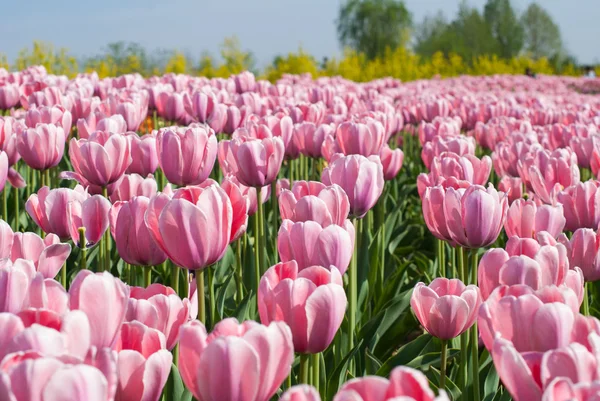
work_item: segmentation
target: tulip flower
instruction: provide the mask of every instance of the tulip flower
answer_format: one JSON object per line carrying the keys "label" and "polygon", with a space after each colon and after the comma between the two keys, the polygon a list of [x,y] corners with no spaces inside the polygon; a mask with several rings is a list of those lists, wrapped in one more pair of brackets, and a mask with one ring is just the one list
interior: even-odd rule
{"label": "tulip flower", "polygon": [[150,198],[157,194],[157,184],[155,179],[151,176],[145,178],[137,174],[125,174],[119,181],[111,187],[110,201],[114,203],[118,201],[128,201],[137,196],[142,196]]}
{"label": "tulip flower", "polygon": [[129,133],[126,136],[130,144],[130,150],[132,161],[125,173],[132,174],[138,174],[144,177],[155,172],[159,163],[157,153],[157,141],[156,136],[152,134],[148,134],[141,137],[135,133]]}
{"label": "tulip flower", "polygon": [[48,124],[39,124],[34,128],[30,128],[19,134],[17,144],[17,149],[22,158],[28,166],[36,170],[44,171],[50,168],[57,166],[63,157],[66,137],[64,130],[59,126]]}
{"label": "tulip flower", "polygon": [[173,93],[163,92],[158,95],[158,100],[155,104],[158,114],[166,120],[172,122],[176,122],[183,121],[186,114],[184,106],[184,99],[183,94],[175,92]]}
{"label": "tulip flower", "polygon": [[38,108],[34,107],[28,110],[25,115],[25,123],[28,128],[35,128],[39,124],[51,124],[62,128],[67,138],[71,132],[72,120],[72,114],[62,106],[57,105],[52,107],[43,106]]}
{"label": "tulip flower", "polygon": [[325,138],[329,135],[333,135],[335,129],[330,125],[324,124],[317,126],[313,123],[309,122],[295,124],[293,136],[293,141],[300,153],[306,156],[316,158],[321,157],[321,148]]}
{"label": "tulip flower", "polygon": [[434,158],[430,167],[431,171],[428,175],[427,186],[433,186],[442,177],[447,179],[452,178],[461,181],[467,181],[473,184],[481,185],[485,185],[488,180],[491,169],[491,160],[488,156],[484,156],[480,161],[476,156],[469,154],[462,156],[452,153],[446,152]]}
{"label": "tulip flower", "polygon": [[600,236],[596,231],[586,228],[580,228],[574,232],[570,240],[563,234],[558,239],[566,248],[570,266],[576,267],[580,268],[586,281],[596,281],[600,279]]}
{"label": "tulip flower", "polygon": [[293,260],[278,264],[270,268],[261,278],[258,294],[258,305],[261,322],[266,325],[273,321],[285,321],[291,329],[294,343],[294,351],[301,353],[316,353],[323,352],[331,343],[343,320],[347,302],[340,273],[333,265],[329,270],[320,266],[312,266],[299,271],[297,262]]}
{"label": "tulip flower", "polygon": [[506,193],[510,204],[512,204],[514,201],[523,197],[523,185],[522,180],[518,177],[511,177],[505,174],[500,180],[498,184],[498,190]]}
{"label": "tulip flower", "polygon": [[468,154],[473,155],[475,154],[475,138],[463,136],[449,137],[435,136],[432,140],[424,144],[421,153],[421,158],[427,169],[429,169],[435,157],[437,157],[446,152],[453,153],[459,156],[463,156]]}
{"label": "tulip flower", "polygon": [[506,221],[504,225],[505,230],[508,237],[514,236],[535,238],[537,232],[546,231],[555,238],[562,232],[566,221],[563,212],[563,206],[559,204],[555,206],[547,205],[537,206],[535,202],[522,199],[517,199],[508,209]]}
{"label": "tulip flower", "polygon": [[198,125],[194,127],[166,129],[160,130],[157,136],[157,151],[159,164],[169,182],[178,185],[195,185],[200,184],[207,179],[213,167],[217,153],[217,140],[213,129]]}
{"label": "tulip flower", "polygon": [[338,184],[345,191],[349,199],[352,215],[358,218],[363,218],[366,214],[377,202],[383,191],[384,181],[383,168],[378,157],[370,159],[360,155],[349,155],[351,156],[340,157],[323,170],[321,180],[326,185]]}
{"label": "tulip flower", "polygon": [[[293,353],[292,333],[284,322],[273,322],[267,327],[251,321],[239,323],[233,317],[218,322],[209,336],[203,324],[197,321],[191,321],[180,328],[179,371],[185,385],[198,400],[205,401],[239,400],[256,401],[268,401],[275,393],[285,378],[289,375],[294,358]],[[214,364],[214,360],[221,360],[221,364]]]}
{"label": "tulip flower", "polygon": [[[77,200],[67,203],[67,217],[71,238],[76,245],[81,248],[90,248],[99,242],[110,225],[109,214],[111,207],[110,201],[102,196],[98,195],[94,195],[81,202]],[[79,230],[81,227],[85,228],[85,244],[81,243]]]}
{"label": "tulip flower", "polygon": [[19,89],[17,85],[6,85],[0,86],[0,110],[7,110],[12,108],[18,105],[20,100],[19,93]]}
{"label": "tulip flower", "polygon": [[266,138],[261,140],[257,139],[250,139],[246,137],[239,137],[232,140],[229,144],[231,153],[235,163],[233,172],[238,180],[244,185],[259,188],[270,184],[275,181],[279,172],[283,159],[285,149],[283,141],[278,137]]}
{"label": "tulip flower", "polygon": [[279,401],[322,401],[319,394],[314,387],[310,386],[303,384],[305,385],[297,385],[290,388],[284,392]]}
{"label": "tulip flower", "polygon": [[367,157],[373,155],[379,155],[385,140],[385,128],[380,122],[370,118],[367,118],[364,123],[358,122],[346,122],[339,125],[336,131],[336,142],[342,154],[347,155],[355,154]]}
{"label": "tulip flower", "polygon": [[320,182],[312,181],[295,181],[291,190],[282,190],[279,199],[279,208],[282,219],[288,219],[294,222],[299,222],[314,221],[320,224],[324,227],[334,224],[344,226],[350,210],[350,204],[347,195],[341,187],[335,184],[330,186],[326,186]]}
{"label": "tulip flower", "polygon": [[597,229],[600,222],[600,206],[600,189],[599,191],[600,182],[596,181],[588,181],[571,186],[557,194],[557,201],[563,204],[566,221],[565,230],[574,231],[580,228],[586,228]]}
{"label": "tulip flower", "polygon": [[217,101],[215,97],[212,93],[205,93],[201,91],[195,91],[191,96],[184,92],[183,99],[184,107],[187,113],[196,121],[203,123],[207,122],[210,115]]}
{"label": "tulip flower", "polygon": [[382,165],[384,173],[384,178],[386,181],[393,180],[397,175],[402,167],[404,159],[404,154],[402,150],[398,148],[391,150],[387,145],[382,148],[380,154],[380,158]]}
{"label": "tulip flower", "polygon": [[57,236],[53,234],[49,234],[43,239],[34,233],[15,233],[10,257],[13,262],[19,259],[25,259],[33,262],[37,271],[41,273],[44,278],[54,278],[66,261],[69,256],[71,249],[70,244],[62,244]]}

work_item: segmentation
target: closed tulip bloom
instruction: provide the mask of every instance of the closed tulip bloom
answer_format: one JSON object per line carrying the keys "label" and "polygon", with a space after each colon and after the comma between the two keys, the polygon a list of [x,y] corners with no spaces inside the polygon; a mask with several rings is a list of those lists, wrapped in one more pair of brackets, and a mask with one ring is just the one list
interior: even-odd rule
{"label": "closed tulip bloom", "polygon": [[62,244],[57,236],[53,234],[49,234],[43,239],[34,233],[26,232],[28,233],[15,233],[10,257],[13,262],[19,259],[25,259],[34,263],[36,270],[42,274],[44,278],[54,278],[57,274],[70,255],[71,247],[69,244]]}
{"label": "closed tulip bloom", "polygon": [[400,148],[392,149],[386,145],[381,149],[380,156],[384,174],[384,179],[388,181],[394,179],[397,175],[402,167],[404,159],[404,153]]}
{"label": "closed tulip bloom", "polygon": [[68,212],[68,205],[72,202],[83,202],[90,196],[80,185],[74,189],[64,188],[51,189],[48,187],[41,187],[37,194],[33,193],[27,201],[25,206],[28,214],[38,226],[46,233],[56,234],[60,239],[65,240],[71,237]]}
{"label": "closed tulip bloom", "polygon": [[[162,193],[152,198],[145,216],[145,222],[157,244],[175,264],[190,270],[204,269],[222,258],[230,241],[233,221],[233,211],[230,199],[225,191],[217,185],[211,185],[205,188],[196,187],[196,191],[190,192],[185,196],[171,199]],[[211,231],[211,235],[200,234]]]}
{"label": "closed tulip bloom", "polygon": [[71,131],[72,123],[72,114],[62,106],[57,105],[55,106],[50,106],[34,107],[28,110],[25,115],[25,123],[28,128],[34,128],[39,124],[49,124],[61,127],[64,131],[66,137],[68,137]]}
{"label": "closed tulip bloom", "polygon": [[444,213],[448,219],[447,223],[450,236],[455,243],[467,248],[478,248],[488,246],[496,240],[503,226],[506,217],[508,206],[508,201],[505,194],[497,192],[490,183],[487,189],[479,185],[474,185],[465,190],[450,188],[446,190],[444,201]]}
{"label": "closed tulip bloom", "polygon": [[326,136],[334,134],[335,130],[331,125],[323,124],[318,126],[310,122],[295,124],[293,136],[293,141],[300,153],[306,156],[317,158],[321,157],[321,149]]}
{"label": "closed tulip bloom", "polygon": [[[257,193],[257,188],[247,186],[240,183],[234,175],[227,175],[225,179],[222,184],[225,190],[228,191],[225,187],[228,185],[227,181],[236,185],[240,190],[242,195],[248,199],[248,215],[250,216],[254,215],[257,211],[258,204],[257,201],[258,194]],[[270,198],[271,190],[271,185],[263,186],[260,191],[260,195],[261,201],[264,205]],[[220,143],[227,142],[228,141],[223,141]]]}
{"label": "closed tulip bloom", "polygon": [[295,223],[289,220],[284,220],[278,234],[277,245],[280,258],[284,262],[295,260],[300,271],[311,266],[335,266],[342,275],[346,272],[351,259],[354,247],[355,230],[351,222],[347,220],[344,226],[332,225],[324,228],[318,223],[313,221],[299,222]]}
{"label": "closed tulip bloom", "polygon": [[217,101],[215,96],[211,93],[205,93],[201,91],[195,91],[191,96],[185,92],[183,96],[184,107],[187,113],[196,121],[203,123],[207,122],[210,115]]}
{"label": "closed tulip bloom", "polygon": [[415,369],[403,366],[398,366],[392,370],[389,380],[378,376],[366,376],[350,380],[345,383],[334,397],[332,401],[393,401],[397,400],[432,401],[448,401],[449,399],[444,390],[440,390],[440,394],[436,397],[434,393],[430,388],[428,379],[423,373]]}
{"label": "closed tulip bloom", "polygon": [[322,181],[325,185],[337,184],[345,191],[348,196],[351,208],[351,214],[356,217],[361,218],[376,204],[383,191],[384,181],[383,168],[378,157],[370,159],[360,155],[352,155],[343,157],[337,159],[324,169],[321,177]]}
{"label": "closed tulip bloom", "polygon": [[5,110],[11,109],[19,104],[20,99],[18,86],[16,85],[7,84],[7,85],[0,86],[0,109]]}
{"label": "closed tulip bloom", "polygon": [[291,387],[282,394],[280,401],[321,401],[321,399],[318,391],[314,387],[304,384]]}
{"label": "closed tulip bloom", "polygon": [[187,298],[181,299],[172,288],[159,284],[155,283],[146,288],[140,287],[130,287],[130,296],[127,309],[126,318],[126,322],[138,321],[149,327],[156,329],[163,333],[166,339],[166,348],[170,350],[174,348],[178,340],[179,328],[189,320],[190,310],[190,300]]}
{"label": "closed tulip bloom", "polygon": [[67,364],[58,359],[47,357],[32,357],[28,355],[24,358],[13,362],[9,361],[1,367],[0,394],[5,400],[32,401],[42,400],[47,401],[106,401],[110,399],[108,382],[104,374],[97,368],[84,364]]}
{"label": "closed tulip bloom", "polygon": [[263,276],[260,282],[258,293],[258,305],[261,322],[266,325],[273,321],[285,321],[292,331],[295,352],[304,353],[313,353],[323,352],[331,343],[343,320],[347,302],[340,273],[334,266],[329,269],[319,266],[313,266],[306,268],[299,272],[297,262],[293,260],[272,266]]}
{"label": "closed tulip bloom", "polygon": [[[93,273],[88,270],[82,270],[76,276],[69,289],[69,305],[72,310],[82,310],[88,317],[91,329],[91,345],[101,348],[106,347],[112,348],[116,344],[126,312],[129,295],[129,290],[125,284],[107,272],[99,273]],[[110,305],[110,307],[98,307],[98,305]]]}
{"label": "closed tulip bloom", "polygon": [[111,222],[111,231],[113,235],[119,255],[126,263],[138,266],[154,266],[163,263],[167,258],[166,254],[158,247],[145,223],[144,217],[150,202],[149,198],[141,196],[135,196],[130,201],[122,202],[118,202],[113,205],[110,212],[114,217]]}
{"label": "closed tulip bloom", "polygon": [[240,238],[246,231],[248,223],[248,218],[250,202],[248,195],[243,192],[239,184],[231,177],[226,177],[221,184],[222,189],[226,192],[231,202],[232,208],[232,228],[231,232],[230,243]]}
{"label": "closed tulip bloom", "polygon": [[150,328],[139,322],[123,323],[116,348],[118,352],[118,387],[115,400],[130,401],[158,401],[170,373],[172,361],[172,354],[165,347],[165,337],[160,331]]}
{"label": "closed tulip bloom", "polygon": [[596,281],[600,279],[600,237],[596,231],[586,228],[581,228],[576,230],[570,240],[563,234],[559,237],[559,241],[566,246],[569,262],[572,267],[576,266],[580,268],[586,281]]}
{"label": "closed tulip bloom", "polygon": [[570,378],[561,377],[557,377],[545,387],[542,397],[542,401],[593,401],[600,392],[600,381],[588,382],[582,382],[574,384]]}
{"label": "closed tulip bloom", "polygon": [[[79,247],[91,247],[99,242],[110,224],[109,215],[111,204],[109,200],[100,195],[95,195],[82,202],[76,201],[70,202],[67,206],[67,212],[70,235],[74,243]],[[81,244],[80,239],[79,228],[85,228],[85,236],[86,244]]]}
{"label": "closed tulip bloom", "polygon": [[217,155],[217,140],[214,131],[210,128],[199,126],[184,128],[176,128],[160,130],[157,136],[157,150],[159,163],[166,177],[171,183],[182,186],[199,184],[206,180],[211,172]]}
{"label": "closed tulip bloom", "polygon": [[122,134],[127,133],[127,124],[122,115],[117,114],[111,116],[100,119],[96,124],[96,131],[105,131],[113,133]]}
{"label": "closed tulip bloom", "polygon": [[158,161],[156,141],[156,135],[152,134],[147,134],[140,137],[137,133],[128,133],[127,137],[130,143],[130,150],[132,161],[125,173],[132,174],[138,174],[144,177],[154,173],[159,165]]}
{"label": "closed tulip bloom", "polygon": [[8,177],[9,171],[9,169],[8,158],[5,152],[1,151],[0,152],[0,190],[1,192],[4,188]]}
{"label": "closed tulip bloom", "polygon": [[186,111],[184,107],[184,98],[181,93],[173,92],[174,93],[166,92],[161,92],[158,96],[159,100],[155,105],[157,109],[158,114],[166,120],[172,122],[177,122],[182,121],[186,115]]}
{"label": "closed tulip bloom", "polygon": [[491,160],[488,156],[484,156],[480,161],[476,156],[469,154],[462,156],[453,153],[447,152],[433,159],[430,167],[431,171],[428,175],[431,187],[437,181],[439,177],[452,178],[459,180],[467,181],[473,184],[484,185],[487,183],[491,169]]}
{"label": "closed tulip bloom", "polygon": [[507,214],[507,219],[504,225],[505,230],[508,237],[514,236],[535,238],[537,232],[546,231],[555,238],[562,232],[566,222],[563,212],[563,206],[559,204],[555,206],[547,205],[537,206],[534,201],[518,199],[509,206]]}
{"label": "closed tulip bloom", "polygon": [[232,140],[229,145],[235,162],[234,173],[237,179],[244,185],[257,188],[265,186],[270,184],[276,180],[283,160],[285,149],[282,138],[276,137],[261,139],[251,139],[243,137],[239,137]]}
{"label": "closed tulip bloom", "polygon": [[411,306],[418,320],[430,334],[443,340],[448,340],[458,336],[470,328],[475,321],[481,300],[481,296],[477,287],[473,285],[465,286],[459,279],[436,278],[428,287],[423,283],[417,283],[411,298]]}
{"label": "closed tulip bloom", "polygon": [[125,136],[102,131],[96,131],[87,139],[71,139],[69,150],[69,156],[76,174],[82,177],[91,184],[102,187],[106,187],[120,179],[125,172],[127,168],[131,163],[131,159],[129,142]]}
{"label": "closed tulip bloom", "polygon": [[600,183],[597,181],[589,181],[580,183],[567,188],[556,196],[558,201],[563,204],[566,221],[565,229],[569,231],[574,231],[580,228],[586,228],[597,229],[600,222]]}
{"label": "closed tulip bloom", "polygon": [[[218,322],[209,336],[203,324],[197,321],[193,321],[184,325],[180,330],[179,371],[186,386],[199,401],[267,401],[272,397],[290,372],[294,357],[292,335],[288,326],[282,322],[273,322],[267,327],[251,321],[246,321],[240,324],[233,317]],[[215,365],[215,359],[223,362]]]}
{"label": "closed tulip bloom", "polygon": [[330,186],[326,186],[320,182],[314,181],[295,181],[291,190],[282,190],[278,200],[280,213],[282,219],[288,219],[294,222],[304,222],[312,220],[324,227],[334,224],[341,226],[345,224],[347,218],[350,211],[350,206],[348,198],[343,189],[338,185],[334,184]]}
{"label": "closed tulip bloom", "polygon": [[137,196],[142,196],[150,198],[157,194],[157,184],[155,179],[151,176],[145,178],[138,174],[125,174],[111,189],[110,199],[112,203],[119,201],[128,201]]}
{"label": "closed tulip bloom", "polygon": [[[1,259],[0,264],[0,312],[18,313],[29,305],[29,295],[28,290],[36,274],[35,268],[32,262],[20,259],[13,263],[8,259]],[[16,287],[20,291],[13,291]]]}
{"label": "closed tulip bloom", "polygon": [[580,174],[575,153],[567,149],[558,149],[553,152],[541,151],[536,152],[533,161],[528,170],[531,187],[536,195],[545,203],[553,203],[557,193],[563,188],[578,184],[580,180]]}
{"label": "closed tulip bloom", "polygon": [[498,186],[498,190],[506,193],[510,204],[512,204],[514,201],[523,197],[523,185],[522,180],[518,177],[513,177],[506,175],[499,180]]}
{"label": "closed tulip bloom", "polygon": [[[249,110],[247,106],[238,107],[234,105],[230,105],[225,107],[226,118],[222,130],[224,133],[231,134],[237,129],[245,124],[248,113],[249,115]],[[217,107],[213,110],[216,111]]]}
{"label": "closed tulip bloom", "polygon": [[355,154],[362,155],[366,157],[373,155],[379,155],[380,151],[384,144],[385,138],[385,128],[380,122],[374,119],[367,118],[364,123],[354,122],[345,122],[338,126],[336,133],[336,140],[341,152],[347,155]]}
{"label": "closed tulip bloom", "polygon": [[22,158],[28,166],[36,170],[43,171],[53,167],[57,166],[63,157],[66,137],[64,131],[61,127],[49,124],[39,124],[34,128],[29,128],[18,135],[17,149]]}
{"label": "closed tulip bloom", "polygon": [[430,141],[424,144],[421,153],[421,158],[424,163],[426,168],[429,169],[434,158],[441,155],[443,153],[448,152],[453,153],[459,156],[463,156],[468,154],[475,155],[475,139],[472,137],[463,136],[449,137],[436,136]]}

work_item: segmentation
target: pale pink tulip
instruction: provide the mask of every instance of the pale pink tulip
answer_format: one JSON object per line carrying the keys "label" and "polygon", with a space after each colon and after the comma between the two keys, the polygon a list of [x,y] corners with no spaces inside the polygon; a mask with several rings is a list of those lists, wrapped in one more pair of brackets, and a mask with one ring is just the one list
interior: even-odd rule
{"label": "pale pink tulip", "polygon": [[28,166],[36,170],[44,171],[50,168],[57,166],[63,157],[66,137],[66,134],[60,126],[49,124],[39,124],[34,128],[30,128],[18,134],[17,149],[22,158]]}
{"label": "pale pink tulip", "polygon": [[15,233],[10,257],[13,262],[19,259],[25,259],[33,262],[37,271],[42,274],[44,278],[54,278],[68,258],[72,247],[68,244],[62,244],[57,236],[53,234],[49,234],[43,239],[34,233],[27,232],[25,233]]}
{"label": "pale pink tulip", "polygon": [[282,190],[278,200],[280,213],[282,219],[288,219],[294,222],[305,222],[310,220],[315,221],[324,227],[334,224],[341,226],[345,224],[347,218],[350,211],[350,204],[347,195],[341,187],[335,184],[330,186],[326,186],[320,182],[312,181],[295,181],[291,190]]}
{"label": "pale pink tulip", "polygon": [[156,135],[152,134],[147,134],[140,137],[137,133],[128,133],[126,137],[129,139],[132,162],[127,169],[125,173],[132,174],[138,174],[144,177],[155,172],[159,164],[158,159],[156,141],[157,143]]}
{"label": "pale pink tulip", "polygon": [[112,191],[110,195],[110,200],[114,203],[118,201],[128,201],[137,196],[142,196],[150,198],[157,194],[157,184],[155,179],[151,176],[145,178],[138,174],[125,174],[119,181],[112,186]]}
{"label": "pale pink tulip", "polygon": [[580,228],[586,228],[597,229],[600,222],[600,183],[597,181],[589,181],[568,187],[557,195],[557,201],[563,204],[566,221],[565,230],[574,231]]}
{"label": "pale pink tulip", "polygon": [[[98,195],[94,195],[81,202],[77,200],[67,203],[67,216],[70,234],[72,241],[79,247],[91,247],[98,243],[110,225],[109,214],[111,207],[110,201],[102,196]],[[81,243],[79,228],[85,228],[85,244]]]}
{"label": "pale pink tulip", "polygon": [[516,236],[524,238],[527,237],[535,238],[537,232],[546,231],[555,238],[562,232],[566,222],[563,212],[563,206],[559,204],[555,206],[547,205],[537,206],[535,202],[522,199],[518,199],[510,205],[507,214],[507,218],[504,227],[506,233],[508,237]]}
{"label": "pale pink tulip", "polygon": [[241,183],[247,186],[256,188],[271,184],[272,182],[276,180],[283,160],[285,149],[283,141],[278,137],[262,139],[250,139],[243,137],[238,137],[229,143],[231,154],[235,161],[235,165],[232,172]]}

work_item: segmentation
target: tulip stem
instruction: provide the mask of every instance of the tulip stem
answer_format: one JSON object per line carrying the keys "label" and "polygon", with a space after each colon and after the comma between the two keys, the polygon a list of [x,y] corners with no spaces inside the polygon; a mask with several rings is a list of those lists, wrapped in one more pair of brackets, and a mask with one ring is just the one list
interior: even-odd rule
{"label": "tulip stem", "polygon": [[295,170],[294,172],[295,161],[293,160],[289,160],[289,170],[290,184],[290,188],[295,178],[294,176]]}
{"label": "tulip stem", "polygon": [[[460,351],[460,366],[458,380],[457,384],[459,388],[464,389],[466,388],[468,372],[468,345],[469,333],[467,329],[460,337],[461,350]],[[467,281],[465,257],[465,250],[461,247],[457,248],[458,258],[458,265],[457,270],[459,278],[464,282]]]}
{"label": "tulip stem", "polygon": [[320,372],[320,353],[316,353],[311,356],[312,360],[312,370],[313,376],[312,381],[312,385],[316,388],[317,392],[319,392]]}
{"label": "tulip stem", "polygon": [[19,190],[17,187],[13,187],[14,193],[14,211],[15,219],[14,228],[14,232],[18,232],[19,230],[19,221],[20,213],[19,209],[20,205]]}
{"label": "tulip stem", "polygon": [[7,200],[7,190],[5,187],[4,190],[2,192],[2,208],[3,220],[6,222],[8,219]]}
{"label": "tulip stem", "polygon": [[[254,241],[255,273],[255,290],[257,294],[261,277],[260,270],[260,263],[259,244],[260,240],[259,239],[259,220],[257,214],[253,215],[254,225]],[[260,205],[260,197],[257,197],[258,203]]]}
{"label": "tulip stem", "polygon": [[[480,399],[479,367],[479,339],[477,322],[475,321],[471,329],[472,331],[471,337],[472,351],[472,359],[473,367],[472,365],[473,379],[473,387],[474,401],[479,401]],[[471,268],[472,284],[477,285],[477,281],[478,259],[477,249],[473,249],[471,252],[471,260],[472,264]]]}
{"label": "tulip stem", "polygon": [[582,307],[582,314],[586,316],[590,316],[589,303],[589,291],[590,291],[589,287],[590,283],[589,282],[585,282],[584,287],[584,299]]}
{"label": "tulip stem", "polygon": [[243,240],[241,238],[236,241],[236,272],[235,276],[236,282],[236,295],[237,305],[241,304],[243,297],[243,282],[242,259],[242,254],[241,256],[242,249],[241,245]]}
{"label": "tulip stem", "polygon": [[350,302],[348,311],[349,315],[349,331],[348,352],[349,354],[354,347],[354,331],[356,323],[357,295],[357,280],[358,238],[360,238],[360,220],[354,218],[353,224],[354,224],[357,239],[355,242],[351,264],[349,271],[349,282],[348,289]]}
{"label": "tulip stem", "polygon": [[263,272],[265,260],[264,249],[265,244],[264,225],[264,213],[262,201],[262,194],[261,196],[262,189],[260,186],[257,190],[257,212],[256,214],[258,222],[257,223],[257,231],[256,235],[257,239],[256,246],[257,244],[258,261],[259,263],[257,267],[258,274],[259,279],[257,282],[257,287]]}
{"label": "tulip stem", "polygon": [[439,239],[437,239],[438,264],[439,272],[440,277],[446,278],[445,254],[445,244],[443,240]]}
{"label": "tulip stem", "polygon": [[148,288],[152,283],[152,270],[150,266],[147,266],[144,270],[144,284],[145,288]]}
{"label": "tulip stem", "polygon": [[[109,243],[110,239],[110,235],[107,230],[103,235],[100,246],[103,247],[104,258],[103,262],[102,270],[110,272],[110,245]],[[105,198],[108,199],[108,191],[107,187],[102,187],[102,193]]]}
{"label": "tulip stem", "polygon": [[214,327],[216,320],[215,302],[214,281],[214,277],[215,271],[213,266],[209,266],[206,270],[207,271],[208,279],[209,296],[210,322],[211,327]]}
{"label": "tulip stem", "polygon": [[447,355],[447,349],[448,341],[446,340],[442,340],[441,343],[441,354],[440,377],[439,390],[445,390],[446,386],[446,377]]}
{"label": "tulip stem", "polygon": [[51,186],[52,185],[50,179],[50,170],[48,169],[46,169],[43,173],[45,177],[45,181],[47,186],[51,189],[52,189]]}
{"label": "tulip stem", "polygon": [[174,265],[172,266],[171,275],[171,286],[175,292],[175,293],[179,295],[179,287],[180,269],[178,266]]}
{"label": "tulip stem", "polygon": [[272,182],[271,193],[271,201],[273,222],[273,229],[272,233],[273,239],[273,255],[274,259],[271,263],[276,264],[278,260],[277,243],[277,235],[279,228],[279,214],[277,192],[277,180]]}
{"label": "tulip stem", "polygon": [[298,384],[310,384],[309,381],[309,361],[310,355],[308,354],[301,354],[300,357],[300,376],[298,382]]}
{"label": "tulip stem", "polygon": [[204,275],[204,270],[195,270],[196,289],[198,301],[198,318],[204,325],[206,321],[205,298]]}

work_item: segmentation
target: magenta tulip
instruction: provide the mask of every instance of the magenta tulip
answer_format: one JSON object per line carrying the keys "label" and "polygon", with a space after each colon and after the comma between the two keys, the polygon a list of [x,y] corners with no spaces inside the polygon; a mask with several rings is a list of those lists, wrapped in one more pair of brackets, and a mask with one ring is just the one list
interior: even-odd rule
{"label": "magenta tulip", "polygon": [[20,98],[19,93],[19,89],[17,85],[7,84],[9,85],[4,85],[0,86],[0,109],[5,110],[11,109],[19,104]]}
{"label": "magenta tulip", "polygon": [[230,242],[232,242],[238,239],[245,233],[247,228],[250,203],[248,195],[243,193],[241,186],[233,177],[226,177],[221,184],[222,189],[226,192],[231,202],[232,208],[232,228]]}
{"label": "magenta tulip", "polygon": [[[232,317],[218,322],[209,336],[203,324],[197,321],[193,321],[184,325],[180,330],[179,371],[186,386],[199,401],[268,401],[275,393],[285,378],[289,375],[294,358],[293,349],[292,334],[288,326],[282,322],[273,322],[267,327],[251,321],[239,323]],[[214,364],[214,360],[221,360],[221,364]]]}
{"label": "magenta tulip", "polygon": [[376,204],[383,191],[384,181],[383,168],[378,157],[370,159],[360,155],[352,155],[339,158],[322,171],[322,182],[326,185],[338,184],[345,191],[348,196],[351,208],[351,214],[356,217],[361,218]]}
{"label": "magenta tulip", "polygon": [[28,166],[36,170],[43,171],[58,165],[63,156],[66,137],[62,127],[49,124],[39,124],[34,128],[29,128],[18,135],[17,149],[22,158]]}
{"label": "magenta tulip", "polygon": [[200,184],[207,179],[213,167],[217,154],[217,140],[214,131],[207,127],[198,125],[185,128],[174,128],[160,130],[157,136],[157,150],[159,163],[166,177],[171,183],[182,186]]}
{"label": "magenta tulip", "polygon": [[266,325],[273,321],[285,321],[291,329],[294,343],[294,351],[302,353],[316,353],[323,352],[331,343],[343,320],[347,302],[340,273],[334,266],[329,269],[319,266],[307,267],[299,272],[297,262],[293,260],[285,263],[280,263],[270,268],[261,278],[258,294],[258,303],[261,322]]}
{"label": "magenta tulip", "polygon": [[185,92],[183,96],[184,107],[187,113],[196,121],[203,123],[207,122],[210,115],[217,101],[215,97],[212,93],[207,93],[200,91],[195,91],[191,96]]}

